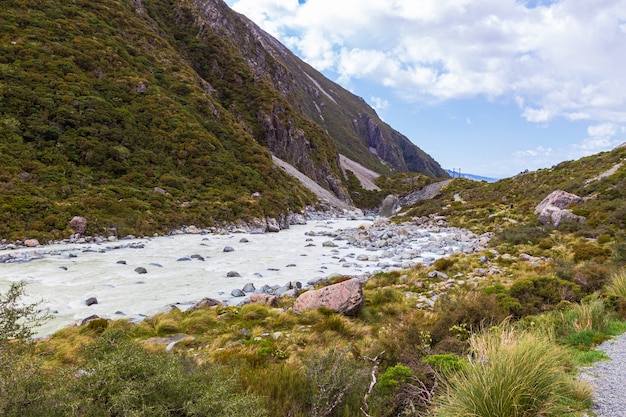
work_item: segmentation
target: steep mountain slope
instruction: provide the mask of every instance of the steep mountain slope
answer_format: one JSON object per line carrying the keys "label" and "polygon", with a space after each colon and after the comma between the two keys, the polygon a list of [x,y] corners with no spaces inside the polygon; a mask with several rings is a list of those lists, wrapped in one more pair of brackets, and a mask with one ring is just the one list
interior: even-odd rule
{"label": "steep mountain slope", "polygon": [[[390,139],[399,136],[377,120],[373,111],[362,102],[356,114],[347,100],[359,100],[342,89],[332,106],[300,97],[314,85],[325,91],[340,90],[308,66],[306,74],[292,72],[285,62],[303,63],[243,17],[232,12],[222,1],[157,0],[87,1],[64,3],[49,1],[7,0],[0,11],[0,203],[0,237],[15,239],[30,236],[67,236],[69,219],[78,214],[89,218],[89,233],[101,233],[114,226],[121,233],[144,233],[163,231],[183,224],[212,225],[220,222],[271,216],[297,209],[315,201],[314,196],[272,162],[271,153],[297,167],[300,171],[344,201],[350,202],[339,164],[339,152],[382,172],[420,168],[410,157],[422,154],[409,142],[398,142],[407,149],[401,155]],[[334,113],[348,112],[355,122],[370,120],[349,135],[309,117],[311,105],[324,107],[324,120],[333,120]],[[365,142],[388,161],[383,164],[368,151],[360,161],[353,153]],[[422,171],[432,175],[441,175],[438,164],[426,156]],[[370,140],[353,136],[358,129],[369,132]],[[342,120],[341,129],[351,130]],[[257,191],[262,198],[250,198]],[[283,59],[274,58],[279,50]]]}
{"label": "steep mountain slope", "polygon": [[339,152],[369,168],[384,174],[400,171],[420,172],[433,177],[446,177],[447,173],[428,155],[412,143],[404,136],[379,119],[375,111],[360,98],[331,81],[300,59],[244,16],[234,13],[220,0],[194,0],[193,4],[201,13],[212,30],[225,40],[235,40],[243,57],[248,65],[255,70],[255,79],[269,79],[273,86],[295,108],[302,112],[311,120],[322,127],[335,141]]}

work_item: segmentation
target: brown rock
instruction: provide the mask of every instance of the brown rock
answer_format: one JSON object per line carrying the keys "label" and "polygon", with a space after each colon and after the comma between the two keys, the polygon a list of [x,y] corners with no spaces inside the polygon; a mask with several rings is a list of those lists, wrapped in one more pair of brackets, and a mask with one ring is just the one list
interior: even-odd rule
{"label": "brown rock", "polygon": [[200,300],[193,305],[193,306],[188,309],[188,311],[192,311],[196,310],[200,308],[207,308],[215,306],[221,304],[221,302],[217,300],[207,297],[205,297]]}
{"label": "brown rock", "polygon": [[87,219],[83,217],[78,216],[74,216],[70,221],[70,225],[75,232],[79,234],[84,234],[86,230],[87,224]]}
{"label": "brown rock", "polygon": [[296,312],[311,308],[325,307],[339,313],[346,315],[356,315],[364,303],[364,299],[361,282],[357,277],[349,280],[345,281],[316,290],[307,291],[299,296],[296,300],[292,308]]}
{"label": "brown rock", "polygon": [[270,306],[276,306],[277,304],[277,297],[274,295],[262,293],[263,294],[256,294],[256,293],[250,295],[250,302],[253,303],[266,304]]}
{"label": "brown rock", "polygon": [[39,246],[40,243],[39,242],[37,239],[28,239],[24,241],[24,245],[28,247],[35,247]]}

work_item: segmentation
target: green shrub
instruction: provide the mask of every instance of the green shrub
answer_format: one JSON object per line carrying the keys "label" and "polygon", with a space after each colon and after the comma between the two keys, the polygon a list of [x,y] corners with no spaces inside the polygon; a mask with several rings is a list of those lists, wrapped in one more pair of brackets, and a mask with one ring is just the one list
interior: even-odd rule
{"label": "green shrub", "polygon": [[396,365],[388,368],[385,372],[380,375],[376,388],[379,391],[383,394],[390,394],[397,390],[400,385],[404,384],[407,380],[413,376],[413,371],[405,365]]}
{"label": "green shrub", "polygon": [[467,293],[443,297],[438,304],[437,309],[437,317],[431,331],[432,339],[435,344],[449,336],[455,336],[453,329],[457,326],[463,326],[467,331],[472,332],[498,324],[504,320],[506,315],[500,307],[495,294],[487,294],[477,291],[473,291]]}
{"label": "green shrub", "polygon": [[501,231],[495,235],[496,242],[507,243],[515,245],[532,243],[530,244],[536,244],[542,239],[549,237],[550,231],[547,227],[531,225],[521,224],[520,225],[512,226]]}
{"label": "green shrub", "polygon": [[451,268],[455,264],[454,260],[453,260],[449,258],[439,258],[432,265],[433,269],[440,271],[445,271]]}
{"label": "green shrub", "polygon": [[262,416],[267,415],[260,398],[241,391],[238,387],[236,375],[217,365],[199,366],[192,359],[181,356],[162,353],[149,353],[139,344],[128,341],[115,341],[99,339],[93,347],[87,348],[85,363],[81,365],[81,371],[66,383],[64,393],[67,397],[64,406],[69,415],[115,416],[120,415],[147,416],[186,416],[207,415],[218,416],[247,415]]}
{"label": "green shrub", "polygon": [[424,358],[422,362],[431,366],[435,370],[441,374],[445,375],[445,376],[449,375],[453,372],[459,371],[468,365],[467,359],[461,357],[453,354],[437,354],[435,355],[429,355],[428,357]]}
{"label": "green shrub", "polygon": [[592,292],[600,289],[605,284],[608,279],[610,274],[609,269],[606,265],[593,261],[585,261],[575,266],[573,273],[572,281],[579,285],[581,289],[587,292]]}
{"label": "green shrub", "polygon": [[521,278],[516,280],[511,286],[509,290],[510,296],[518,299],[522,307],[522,315],[531,315],[554,309],[561,300],[575,301],[579,298],[580,288],[574,283],[549,276],[541,276],[539,277]]}
{"label": "green shrub", "polygon": [[573,245],[574,262],[578,262],[590,260],[595,260],[599,262],[606,260],[610,256],[611,252],[609,248],[601,247],[588,243],[583,242]]}

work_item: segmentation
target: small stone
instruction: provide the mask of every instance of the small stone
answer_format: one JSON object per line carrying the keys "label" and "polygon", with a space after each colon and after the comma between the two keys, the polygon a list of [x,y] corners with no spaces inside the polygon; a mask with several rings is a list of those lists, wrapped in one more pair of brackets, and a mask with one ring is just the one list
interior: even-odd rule
{"label": "small stone", "polygon": [[89,297],[85,302],[86,305],[89,306],[96,304],[98,304],[98,301],[96,297]]}
{"label": "small stone", "polygon": [[230,271],[227,273],[227,277],[231,277],[229,278],[236,277],[241,277],[241,276],[238,272],[234,271]]}
{"label": "small stone", "polygon": [[139,274],[146,274],[147,272],[146,268],[142,267],[136,267],[134,271]]}
{"label": "small stone", "polygon": [[225,248],[224,246],[223,252],[233,252],[234,250],[234,248],[230,246],[226,246]]}

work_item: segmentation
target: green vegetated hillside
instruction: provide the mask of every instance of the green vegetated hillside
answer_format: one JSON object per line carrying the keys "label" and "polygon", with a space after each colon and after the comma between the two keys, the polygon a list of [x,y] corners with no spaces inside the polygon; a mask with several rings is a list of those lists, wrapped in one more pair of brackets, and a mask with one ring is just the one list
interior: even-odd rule
{"label": "green vegetated hillside", "polygon": [[[437,260],[433,265],[374,275],[363,286],[365,303],[355,316],[346,317],[324,307],[293,313],[294,298],[281,298],[275,306],[256,304],[206,307],[184,312],[176,308],[134,324],[124,320],[96,319],[83,326],[66,328],[43,340],[30,342],[30,326],[38,316],[36,305],[17,307],[25,286],[15,283],[7,294],[0,294],[0,356],[5,366],[0,368],[0,410],[5,416],[42,415],[232,416],[237,415],[274,416],[454,416],[519,417],[543,415],[547,417],[588,415],[593,394],[589,386],[575,377],[578,367],[606,357],[593,348],[606,339],[626,331],[626,243],[624,230],[625,168],[626,148],[619,149],[491,184],[454,179],[436,199],[410,207],[414,215],[439,215],[434,219],[472,228],[477,232],[494,232],[488,248],[478,253],[458,254]],[[590,198],[572,211],[589,219],[584,223],[567,223],[555,228],[539,224],[531,209],[554,189],[563,189]],[[339,283],[347,277],[336,277],[321,285]],[[411,213],[394,220],[411,221]]]}
{"label": "green vegetated hillside", "polygon": [[622,231],[626,225],[626,155],[626,147],[622,146],[610,151],[571,161],[566,161],[552,167],[531,172],[522,173],[514,177],[501,180],[494,183],[478,182],[462,179],[456,179],[442,190],[443,194],[440,198],[418,204],[407,210],[409,215],[422,215],[436,212],[447,216],[451,223],[480,232],[489,230],[495,231],[508,228],[524,227],[535,219],[534,208],[554,190],[561,190],[575,194],[585,199],[583,203],[571,207],[572,213],[586,217],[586,223],[565,222],[559,227],[564,231],[571,231],[592,238],[605,234],[612,236]]}
{"label": "green vegetated hillside", "polygon": [[[338,163],[338,150],[384,173],[406,170],[420,171],[432,176],[445,176],[433,160],[379,121],[365,103],[344,111],[343,103],[328,105],[304,97],[303,78],[314,77],[328,89],[339,88],[306,66],[307,75],[295,74],[286,64],[305,66],[283,47],[283,59],[276,59],[257,42],[253,45],[255,53],[262,58],[263,68],[250,58],[250,46],[239,43],[239,38],[253,39],[260,29],[232,11],[221,1],[169,0],[69,2],[11,0],[3,3],[0,18],[0,172],[0,237],[12,239],[62,237],[69,235],[68,220],[77,214],[89,218],[88,234],[102,233],[113,226],[122,234],[160,232],[185,224],[207,225],[298,210],[316,199],[272,163],[270,152],[287,161],[345,201],[350,201]],[[324,120],[332,121],[343,111],[350,125],[354,112],[366,114],[382,131],[370,145],[354,134],[362,127],[349,127],[344,120],[327,124],[310,114],[311,103],[324,108]],[[380,159],[367,150],[367,146],[379,147]],[[341,89],[341,101],[356,99]],[[264,43],[277,42],[265,34]],[[249,198],[255,192],[262,193],[260,199]],[[398,154],[396,142],[406,150]],[[360,156],[348,151],[361,148]],[[286,93],[280,85],[291,85]]]}

